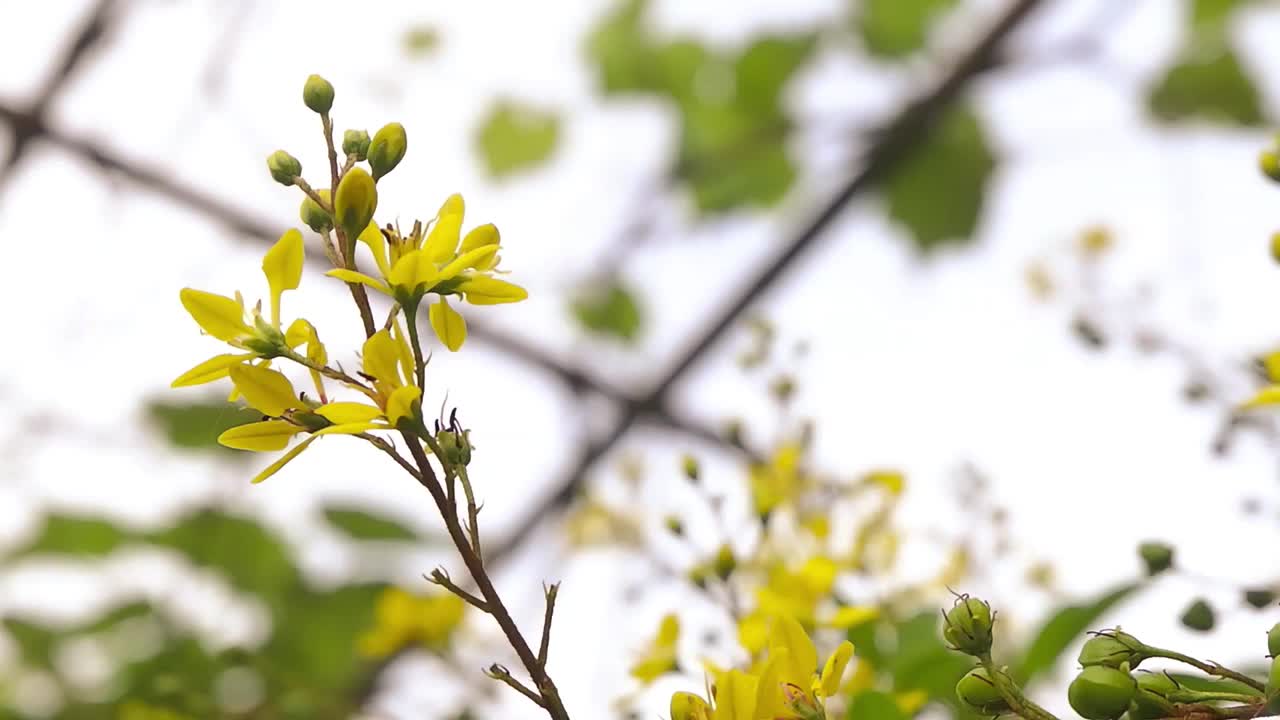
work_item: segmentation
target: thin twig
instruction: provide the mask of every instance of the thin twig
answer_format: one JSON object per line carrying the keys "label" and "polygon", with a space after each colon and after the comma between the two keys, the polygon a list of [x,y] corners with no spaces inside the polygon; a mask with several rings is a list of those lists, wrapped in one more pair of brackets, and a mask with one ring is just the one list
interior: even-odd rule
{"label": "thin twig", "polygon": [[432,572],[430,576],[424,576],[429,581],[442,587],[453,593],[486,614],[490,612],[488,605],[481,599],[452,582],[447,573],[438,567]]}
{"label": "thin twig", "polygon": [[555,605],[558,593],[559,582],[544,586],[545,604],[544,621],[538,657],[539,664],[545,669],[548,659],[551,630]]}
{"label": "thin twig", "polygon": [[496,663],[484,672],[492,678],[501,681],[516,690],[539,706],[547,709],[546,703],[541,696],[525,686],[512,676],[507,668]]}

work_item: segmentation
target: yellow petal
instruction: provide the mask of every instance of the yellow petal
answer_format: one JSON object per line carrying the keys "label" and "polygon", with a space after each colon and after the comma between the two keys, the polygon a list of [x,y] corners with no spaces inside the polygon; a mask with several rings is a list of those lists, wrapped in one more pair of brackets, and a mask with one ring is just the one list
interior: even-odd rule
{"label": "yellow petal", "polygon": [[391,425],[395,426],[402,417],[415,417],[414,405],[420,401],[422,390],[414,385],[407,385],[393,391],[387,400],[386,416]]}
{"label": "yellow petal", "polygon": [[301,403],[290,381],[283,374],[265,367],[243,364],[231,368],[229,374],[237,390],[243,395],[250,406],[271,417],[278,417],[284,415],[286,411],[299,407]]}
{"label": "yellow petal", "polygon": [[479,305],[487,305],[517,302],[527,299],[528,293],[524,288],[507,282],[486,276],[476,276],[467,279],[460,285],[459,290],[464,294],[468,303]]}
{"label": "yellow petal", "polygon": [[461,253],[466,253],[474,249],[487,245],[500,245],[500,234],[496,226],[490,223],[476,227],[468,232],[463,240],[459,249]]}
{"label": "yellow petal", "polygon": [[314,441],[315,437],[313,436],[306,439],[294,447],[254,477],[251,482],[255,484],[261,482],[275,474],[287,464],[299,455]]}
{"label": "yellow petal", "polygon": [[464,202],[460,194],[455,194],[447,198],[437,214],[436,220],[424,242],[423,249],[432,262],[437,263],[445,262],[457,252],[464,212]]}
{"label": "yellow petal", "polygon": [[1242,409],[1252,409],[1280,404],[1280,385],[1274,385],[1262,389],[1251,399],[1242,406]]}
{"label": "yellow petal", "polygon": [[398,367],[398,349],[396,343],[386,330],[380,330],[366,340],[363,346],[362,355],[362,363],[365,374],[371,376],[381,383],[387,384],[394,388],[404,384],[400,378]]}
{"label": "yellow petal", "polygon": [[326,272],[327,276],[334,277],[349,283],[357,283],[366,285],[378,291],[388,295],[392,294],[389,287],[380,281],[365,274],[357,271],[342,269],[336,269]]}
{"label": "yellow petal", "polygon": [[466,338],[467,332],[465,320],[461,315],[449,305],[446,298],[441,297],[437,303],[432,304],[429,308],[429,317],[430,323],[437,336],[448,349],[455,352],[460,349]]}
{"label": "yellow petal", "polygon": [[296,289],[300,283],[304,260],[303,237],[297,229],[290,229],[284,233],[276,243],[268,250],[263,259],[262,269],[269,285],[273,326],[280,327],[280,298],[284,291]]}
{"label": "yellow petal", "polygon": [[282,420],[268,420],[233,427],[223,432],[217,440],[220,444],[230,448],[254,451],[277,451],[285,448],[293,436],[304,430],[300,427]]}
{"label": "yellow petal", "polygon": [[392,286],[405,289],[410,292],[415,292],[423,285],[432,286],[439,280],[439,272],[435,264],[427,254],[425,250],[413,250],[403,256],[396,262],[388,276],[388,280]]}
{"label": "yellow petal", "polygon": [[841,679],[854,651],[852,643],[846,640],[840,644],[834,652],[829,656],[822,672],[820,689],[823,697],[831,697],[838,692]]}
{"label": "yellow petal", "polygon": [[844,630],[848,630],[879,618],[880,610],[874,606],[845,606],[837,609],[831,617],[825,624],[832,627]]}
{"label": "yellow petal", "polygon": [[361,422],[368,422],[382,415],[382,411],[375,406],[357,402],[332,402],[317,408],[314,412],[336,424],[341,424]]}
{"label": "yellow petal", "polygon": [[215,356],[195,366],[182,374],[171,383],[172,388],[200,385],[226,377],[231,367],[256,357],[255,353],[245,353],[241,354],[223,354]]}
{"label": "yellow petal", "polygon": [[696,695],[686,692],[677,692],[672,695],[670,706],[670,714],[671,720],[710,720],[710,708],[704,699]]}
{"label": "yellow petal", "polygon": [[399,358],[402,376],[411,382],[415,375],[415,364],[413,352],[400,321],[399,315],[393,318],[392,335],[397,344]]}
{"label": "yellow petal", "polygon": [[450,262],[440,270],[438,281],[451,279],[467,269],[474,268],[490,261],[499,249],[498,245],[494,244],[480,247],[464,253]]}
{"label": "yellow petal", "polygon": [[713,720],[756,720],[755,705],[757,690],[757,679],[738,670],[732,670],[723,676],[717,689],[715,710],[713,716]]}
{"label": "yellow petal", "polygon": [[929,694],[926,690],[917,689],[908,691],[895,693],[894,698],[895,703],[902,714],[909,717],[915,715],[929,700]]}
{"label": "yellow petal", "polygon": [[810,680],[817,668],[817,653],[813,643],[800,623],[789,615],[780,615],[775,620],[770,633],[769,646],[771,654],[777,651],[785,650],[789,657],[786,665],[779,668],[782,681],[806,688],[810,685]]}
{"label": "yellow petal", "polygon": [[210,335],[227,343],[247,335],[252,335],[254,331],[245,323],[243,306],[234,299],[219,295],[184,287],[179,294],[183,306],[202,329]]}
{"label": "yellow petal", "polygon": [[368,247],[382,276],[386,277],[390,269],[387,253],[386,240],[376,222],[371,221],[364,231],[356,238]]}
{"label": "yellow petal", "polygon": [[788,713],[788,702],[782,690],[782,681],[779,674],[779,667],[786,664],[786,657],[784,652],[780,657],[772,656],[765,661],[758,673],[758,678],[756,701],[756,717],[768,718],[785,717]]}

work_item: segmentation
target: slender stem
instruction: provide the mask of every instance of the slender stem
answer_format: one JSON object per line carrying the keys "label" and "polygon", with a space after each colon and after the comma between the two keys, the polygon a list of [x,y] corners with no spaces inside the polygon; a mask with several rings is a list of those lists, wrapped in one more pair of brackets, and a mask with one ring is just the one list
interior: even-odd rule
{"label": "slender stem", "polygon": [[412,349],[414,354],[416,383],[419,388],[425,387],[425,361],[421,347],[417,319],[419,305],[414,304],[404,308],[408,333]]}
{"label": "slender stem", "polygon": [[469,526],[469,532],[473,548],[477,556],[483,560],[483,554],[481,546],[478,525],[478,514],[479,510],[475,500],[473,489],[465,467],[460,465],[457,468],[457,476],[462,486],[467,503]]}
{"label": "slender stem", "polygon": [[1056,716],[1026,697],[1019,686],[1010,678],[1004,670],[996,667],[989,654],[978,658],[997,690],[1013,712],[1027,720],[1059,720]]}
{"label": "slender stem", "polygon": [[310,185],[305,179],[298,177],[294,181],[295,186],[299,187],[306,195],[324,210],[333,216],[333,208],[330,203],[324,200]]}
{"label": "slender stem", "polygon": [[298,363],[331,379],[336,380],[358,390],[367,396],[376,401],[377,396],[375,391],[359,379],[353,377],[342,371],[315,362],[293,351],[289,351],[281,356]]}
{"label": "slender stem", "polygon": [[329,114],[326,112],[321,114],[322,126],[326,144],[331,177],[331,192],[336,196],[337,189],[339,184],[340,178],[337,161],[337,153],[333,138],[333,125],[332,120]]}
{"label": "slender stem", "polygon": [[558,593],[559,583],[554,583],[543,588],[546,600],[546,607],[544,617],[544,621],[538,658],[540,665],[545,669],[547,663],[549,652],[550,636],[555,605]]}
{"label": "slender stem", "polygon": [[494,664],[486,671],[489,676],[506,684],[522,694],[536,704],[547,710],[547,706],[543,698],[511,676],[509,670],[503,666],[498,664]]}
{"label": "slender stem", "polygon": [[1239,682],[1261,693],[1266,693],[1265,684],[1249,676],[1221,665],[1215,662],[1205,662],[1179,652],[1148,646],[1144,646],[1146,653],[1153,657],[1160,657],[1177,661],[1194,667],[1207,674]]}
{"label": "slender stem", "polygon": [[428,578],[432,582],[439,585],[458,596],[475,607],[482,612],[489,613],[489,607],[484,601],[452,582],[448,575],[442,569],[436,568]]}

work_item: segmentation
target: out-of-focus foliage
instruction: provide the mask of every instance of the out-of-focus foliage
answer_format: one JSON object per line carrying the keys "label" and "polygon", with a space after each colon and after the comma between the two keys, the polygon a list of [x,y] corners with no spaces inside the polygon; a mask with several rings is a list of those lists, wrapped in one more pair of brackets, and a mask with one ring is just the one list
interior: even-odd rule
{"label": "out-of-focus foliage", "polygon": [[523,102],[500,100],[491,107],[477,134],[476,142],[488,173],[495,178],[502,178],[539,166],[551,157],[560,139],[561,121],[558,115]]}
{"label": "out-of-focus foliage", "polygon": [[1149,102],[1153,114],[1162,121],[1172,122],[1196,119],[1249,126],[1262,124],[1264,118],[1256,88],[1241,66],[1236,54],[1225,48],[1216,52],[1183,56],[1152,89]]}
{"label": "out-of-focus foliage", "polygon": [[403,36],[403,45],[406,53],[413,58],[419,58],[429,55],[439,47],[441,41],[440,32],[433,26],[421,25],[408,29]]}
{"label": "out-of-focus foliage", "polygon": [[217,437],[229,428],[260,420],[261,415],[251,410],[230,405],[223,399],[213,399],[208,401],[174,402],[159,400],[148,401],[145,408],[148,417],[172,446],[182,449],[226,453],[231,452],[217,443]]}
{"label": "out-of-focus foliage", "polygon": [[633,291],[617,282],[600,287],[587,287],[572,301],[571,308],[573,316],[582,327],[591,333],[627,342],[634,341],[643,327],[644,317],[643,311]]}
{"label": "out-of-focus foliage", "polygon": [[857,29],[868,52],[878,56],[895,59],[912,54],[924,47],[931,24],[937,16],[954,7],[957,0],[863,0],[856,4]]}
{"label": "out-of-focus foliage", "polygon": [[327,522],[352,540],[369,541],[390,541],[413,542],[423,540],[416,532],[402,523],[387,517],[374,514],[360,508],[334,505],[324,507],[322,512]]}

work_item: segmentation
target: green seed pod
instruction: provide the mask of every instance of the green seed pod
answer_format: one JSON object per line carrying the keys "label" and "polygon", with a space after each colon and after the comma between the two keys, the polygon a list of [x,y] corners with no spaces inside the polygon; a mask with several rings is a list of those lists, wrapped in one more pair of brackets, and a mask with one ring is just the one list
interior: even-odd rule
{"label": "green seed pod", "polygon": [[1268,651],[1271,657],[1280,657],[1280,623],[1278,623],[1271,628],[1268,634]]}
{"label": "green seed pod", "polygon": [[998,691],[986,670],[981,666],[970,671],[957,682],[956,689],[956,694],[959,700],[981,714],[994,716],[1009,712],[1010,708]]}
{"label": "green seed pod", "polygon": [[963,595],[958,597],[951,610],[944,615],[943,637],[954,650],[976,656],[981,656],[990,652],[992,641],[993,616],[989,605],[980,599]]}
{"label": "green seed pod", "polygon": [[713,569],[716,575],[722,580],[727,580],[736,568],[737,561],[732,548],[727,544],[723,544],[719,549],[713,561]]}
{"label": "green seed pod", "polygon": [[1139,553],[1146,567],[1148,575],[1154,576],[1171,568],[1173,564],[1174,556],[1173,548],[1165,543],[1157,542],[1144,542],[1139,547]]}
{"label": "green seed pod", "polygon": [[343,137],[342,149],[345,154],[349,156],[355,156],[356,161],[364,161],[367,157],[371,141],[367,132],[363,130],[346,130]]}
{"label": "green seed pod", "polygon": [[348,237],[354,239],[367,227],[373,216],[377,206],[377,190],[374,181],[366,171],[358,166],[348,171],[339,184],[334,200],[335,219]]}
{"label": "green seed pod", "polygon": [[399,123],[389,123],[381,128],[374,136],[369,146],[367,156],[375,181],[393,170],[405,156],[407,149],[407,137],[404,127]]}
{"label": "green seed pod", "polygon": [[1183,625],[1187,628],[1201,632],[1211,631],[1215,624],[1215,614],[1212,607],[1203,599],[1197,599],[1185,610],[1180,619]]}
{"label": "green seed pod", "polygon": [[1177,683],[1165,673],[1154,673],[1144,672],[1137,676],[1137,689],[1128,709],[1130,720],[1152,720],[1174,716],[1172,705],[1167,698],[1168,694],[1180,689]]}
{"label": "green seed pod", "polygon": [[1274,181],[1280,182],[1280,157],[1275,150],[1268,150],[1261,153],[1259,157],[1259,165],[1260,169],[1265,176]]}
{"label": "green seed pod", "polygon": [[270,155],[267,159],[267,166],[273,179],[284,186],[292,186],[297,178],[301,176],[302,166],[297,159],[283,150],[278,150]]}
{"label": "green seed pod", "polygon": [[[332,216],[309,196],[305,196],[300,206],[299,215],[302,222],[318,233],[324,233],[334,228]],[[322,189],[317,191],[318,195],[327,202],[331,201],[329,189]]]}
{"label": "green seed pod", "polygon": [[1118,668],[1126,662],[1130,668],[1136,668],[1141,662],[1149,657],[1144,651],[1144,645],[1135,637],[1118,629],[1098,632],[1084,644],[1078,658],[1079,664],[1084,667],[1099,665]]}
{"label": "green seed pod", "polygon": [[1075,711],[1088,720],[1115,720],[1128,710],[1137,688],[1135,680],[1127,673],[1119,669],[1101,666],[1085,667],[1068,688],[1068,702]]}
{"label": "green seed pod", "polygon": [[306,106],[314,112],[324,115],[329,112],[333,104],[335,92],[333,86],[326,80],[317,74],[311,74],[304,83],[303,99]]}

